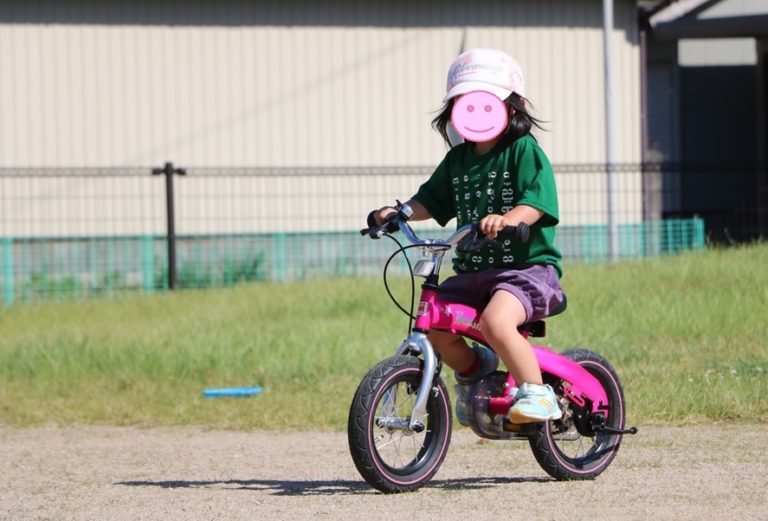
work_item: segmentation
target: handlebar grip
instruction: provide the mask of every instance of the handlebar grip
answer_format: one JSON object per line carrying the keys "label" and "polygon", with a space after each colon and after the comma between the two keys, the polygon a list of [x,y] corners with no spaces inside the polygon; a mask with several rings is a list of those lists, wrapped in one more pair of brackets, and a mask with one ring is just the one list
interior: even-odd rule
{"label": "handlebar grip", "polygon": [[366,223],[369,228],[373,228],[373,227],[377,226],[376,219],[375,221],[375,216],[376,210],[373,210],[368,214]]}
{"label": "handlebar grip", "polygon": [[376,210],[372,210],[368,215],[366,220],[367,228],[360,230],[360,235],[364,236],[368,235],[369,236],[376,239],[380,237],[381,233],[381,228],[376,224],[375,216]]}
{"label": "handlebar grip", "polygon": [[522,222],[515,226],[508,226],[501,230],[499,234],[500,236],[511,237],[517,242],[521,244],[527,242],[530,236],[530,226],[526,223]]}
{"label": "handlebar grip", "polygon": [[380,225],[377,224],[375,218],[376,210],[370,212],[367,218],[368,229],[359,230],[362,236],[368,235],[372,238],[380,238],[385,233],[392,233],[399,230],[401,217],[398,212],[394,212],[388,215],[385,221]]}

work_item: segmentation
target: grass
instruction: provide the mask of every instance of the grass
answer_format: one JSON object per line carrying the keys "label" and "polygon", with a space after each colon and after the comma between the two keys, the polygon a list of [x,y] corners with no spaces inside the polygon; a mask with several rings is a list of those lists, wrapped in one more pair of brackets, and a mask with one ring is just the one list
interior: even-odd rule
{"label": "grass", "polygon": [[[344,429],[349,402],[360,379],[375,362],[392,354],[407,332],[407,319],[389,301],[379,279],[337,279],[288,284],[256,283],[225,290],[186,291],[169,294],[16,306],[0,312],[0,425],[25,426],[44,424],[197,425],[215,428]],[[768,422],[768,276],[768,243],[642,261],[594,265],[568,265],[563,283],[569,296],[569,311],[550,320],[545,344],[556,348],[587,347],[604,355],[615,366],[624,383],[631,423]],[[242,399],[205,399],[200,394],[205,387],[262,385],[264,394]],[[408,297],[408,281],[398,280],[394,284],[402,299]]]}

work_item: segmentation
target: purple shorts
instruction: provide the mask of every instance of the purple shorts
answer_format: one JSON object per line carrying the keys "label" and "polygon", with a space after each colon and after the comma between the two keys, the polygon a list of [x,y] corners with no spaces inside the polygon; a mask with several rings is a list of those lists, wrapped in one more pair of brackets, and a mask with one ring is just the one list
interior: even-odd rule
{"label": "purple shorts", "polygon": [[440,299],[467,305],[482,311],[496,291],[503,290],[512,294],[520,300],[525,309],[527,317],[526,321],[530,322],[542,319],[550,315],[561,306],[565,298],[554,267],[547,265],[533,265],[520,269],[491,269],[473,273],[458,274],[447,279],[441,284],[438,291]]}

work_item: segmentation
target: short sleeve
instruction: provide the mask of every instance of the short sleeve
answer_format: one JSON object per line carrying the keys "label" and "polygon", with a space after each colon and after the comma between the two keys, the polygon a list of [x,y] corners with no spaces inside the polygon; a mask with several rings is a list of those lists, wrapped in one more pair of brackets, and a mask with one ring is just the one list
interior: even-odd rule
{"label": "short sleeve", "polygon": [[559,223],[559,213],[557,192],[553,170],[546,155],[533,138],[519,140],[512,159],[515,164],[515,168],[518,174],[516,178],[516,191],[520,195],[516,202],[517,205],[528,205],[545,213],[541,223],[542,226],[553,226]]}
{"label": "short sleeve", "polygon": [[455,217],[455,206],[451,196],[453,194],[449,172],[448,163],[448,156],[446,156],[426,182],[421,185],[417,192],[412,198],[422,204],[430,214],[441,226],[445,226],[451,219]]}

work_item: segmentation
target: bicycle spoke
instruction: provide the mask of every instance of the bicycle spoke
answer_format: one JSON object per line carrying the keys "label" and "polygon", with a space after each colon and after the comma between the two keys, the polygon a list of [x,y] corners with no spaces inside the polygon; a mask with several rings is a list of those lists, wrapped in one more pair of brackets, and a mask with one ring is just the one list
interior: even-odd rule
{"label": "bicycle spoke", "polygon": [[[374,440],[378,452],[390,467],[397,468],[402,468],[414,461],[423,445],[423,437],[407,431],[382,427],[382,431]],[[410,419],[415,402],[415,394],[406,383],[400,382],[383,393],[379,409],[380,413],[376,418],[378,423],[385,425],[393,420],[399,420],[405,423]],[[405,386],[405,390],[401,390],[401,386]],[[412,439],[409,441],[404,439],[407,437]]]}

